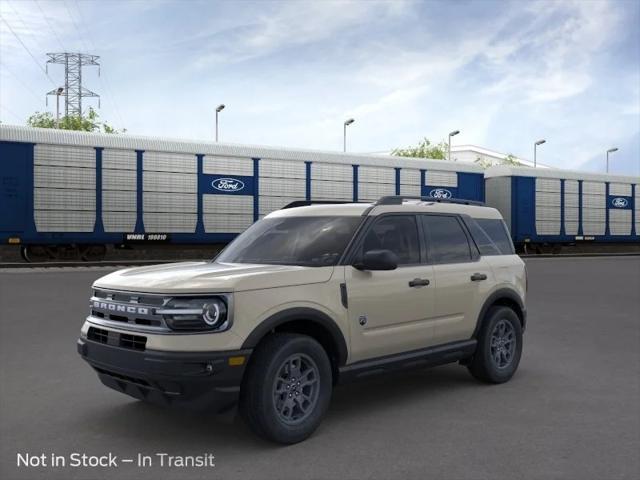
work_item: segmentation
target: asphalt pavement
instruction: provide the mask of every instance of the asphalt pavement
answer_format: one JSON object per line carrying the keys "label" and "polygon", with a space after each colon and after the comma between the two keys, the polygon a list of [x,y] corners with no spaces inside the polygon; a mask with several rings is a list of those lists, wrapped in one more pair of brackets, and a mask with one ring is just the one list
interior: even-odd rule
{"label": "asphalt pavement", "polygon": [[[328,415],[314,436],[303,443],[283,448],[257,439],[241,421],[225,422],[210,416],[150,406],[103,387],[91,369],[76,354],[75,341],[87,310],[91,282],[112,269],[90,269],[0,270],[0,477],[4,479],[305,479],[579,479],[640,479],[640,257],[533,259],[527,261],[529,275],[528,326],[520,369],[510,383],[492,387],[475,382],[463,367],[454,365],[387,376],[336,388]],[[206,466],[165,466],[161,466],[158,453],[180,456],[214,455]],[[116,455],[118,467],[71,467],[72,458],[82,462],[82,454],[99,456]],[[51,464],[51,454],[64,458],[66,467],[17,466],[18,460]],[[138,453],[152,457],[152,466],[136,466]]]}

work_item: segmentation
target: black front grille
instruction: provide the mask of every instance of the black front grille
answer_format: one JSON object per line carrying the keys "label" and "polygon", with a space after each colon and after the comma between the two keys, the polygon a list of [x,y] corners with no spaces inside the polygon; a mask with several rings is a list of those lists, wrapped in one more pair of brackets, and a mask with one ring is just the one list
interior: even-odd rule
{"label": "black front grille", "polygon": [[128,349],[143,351],[146,349],[146,345],[147,337],[128,334],[123,334],[94,327],[90,327],[87,334],[88,340]]}

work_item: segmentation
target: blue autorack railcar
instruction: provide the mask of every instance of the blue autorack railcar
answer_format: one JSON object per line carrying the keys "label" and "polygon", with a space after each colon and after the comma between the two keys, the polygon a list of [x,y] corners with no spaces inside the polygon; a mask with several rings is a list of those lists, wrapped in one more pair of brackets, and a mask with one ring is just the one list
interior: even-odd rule
{"label": "blue autorack railcar", "polygon": [[590,173],[564,170],[502,166],[488,168],[485,174],[486,203],[496,208],[501,212],[511,231],[514,242],[526,250],[548,246],[556,246],[581,242],[640,243],[640,177]]}
{"label": "blue autorack railcar", "polygon": [[20,245],[25,259],[42,260],[58,258],[61,251],[77,251],[84,259],[96,259],[104,255],[106,245],[120,245],[141,242],[161,242],[187,244],[225,244],[259,218],[296,200],[373,201],[385,195],[404,194],[484,201],[484,171],[477,165],[397,157],[350,154],[189,141],[126,135],[115,135],[0,125],[0,242]]}

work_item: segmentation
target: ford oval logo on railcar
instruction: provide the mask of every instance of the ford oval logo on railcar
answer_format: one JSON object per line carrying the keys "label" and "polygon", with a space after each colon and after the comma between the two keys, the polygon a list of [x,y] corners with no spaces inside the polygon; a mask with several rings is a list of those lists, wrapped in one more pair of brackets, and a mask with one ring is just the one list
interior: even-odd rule
{"label": "ford oval logo on railcar", "polygon": [[241,180],[233,178],[219,178],[212,181],[211,185],[215,189],[222,192],[238,192],[244,189],[245,185]]}
{"label": "ford oval logo on railcar", "polygon": [[452,194],[449,190],[442,188],[434,188],[436,189],[432,189],[429,193],[429,196],[434,198],[441,199],[448,199],[452,198]]}
{"label": "ford oval logo on railcar", "polygon": [[629,203],[627,199],[621,197],[617,197],[612,199],[612,203],[613,207],[618,208],[625,208],[627,207]]}

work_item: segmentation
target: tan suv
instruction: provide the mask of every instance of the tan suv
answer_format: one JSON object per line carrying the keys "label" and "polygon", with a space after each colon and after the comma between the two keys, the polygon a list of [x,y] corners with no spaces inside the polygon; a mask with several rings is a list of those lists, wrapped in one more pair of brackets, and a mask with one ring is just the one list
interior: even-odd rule
{"label": "tan suv", "polygon": [[496,384],[510,380],[519,363],[526,317],[525,303],[526,275],[523,261],[516,255],[505,224],[497,210],[460,201],[391,196],[372,204],[315,205],[282,209],[265,217],[246,230],[211,262],[182,263],[127,269],[110,274],[94,282],[89,314],[78,341],[78,351],[107,386],[140,399],[170,405],[188,405],[223,412],[238,404],[244,417],[255,432],[275,442],[292,443],[305,439],[316,429],[328,407],[334,385],[380,372],[460,362],[479,380]]}

